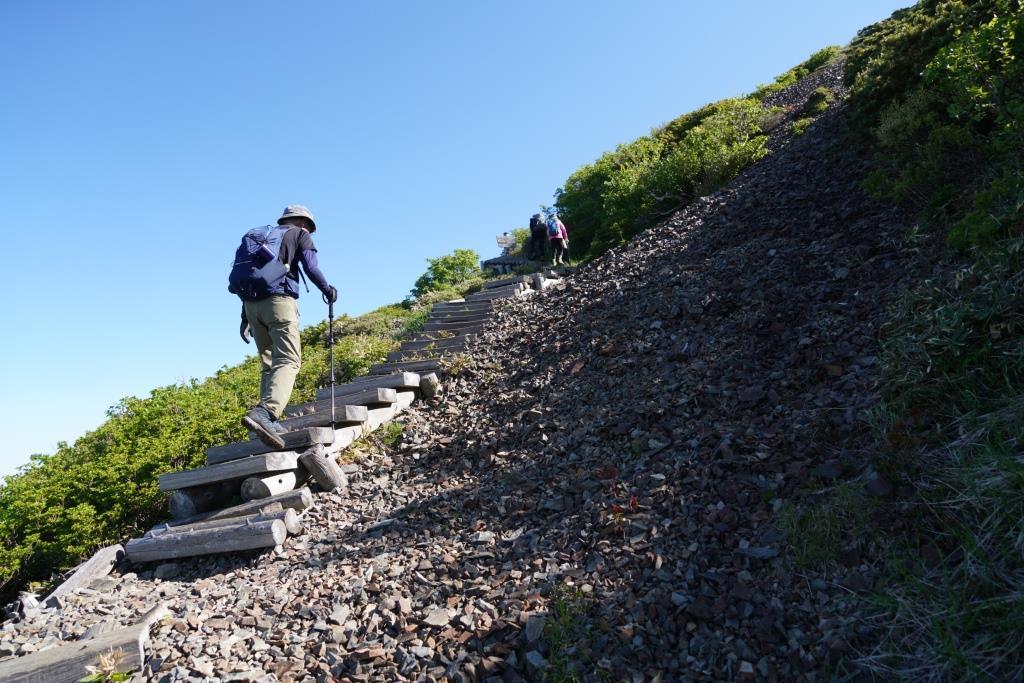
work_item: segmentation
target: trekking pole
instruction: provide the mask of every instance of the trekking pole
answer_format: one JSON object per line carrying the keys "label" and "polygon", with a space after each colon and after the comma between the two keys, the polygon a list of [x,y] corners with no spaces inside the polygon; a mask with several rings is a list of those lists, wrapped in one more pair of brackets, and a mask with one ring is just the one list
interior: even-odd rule
{"label": "trekking pole", "polygon": [[335,381],[334,340],[333,328],[334,308],[334,303],[325,293],[324,300],[328,304],[329,324],[329,332],[328,336],[329,350],[330,376],[329,378],[331,391],[331,408],[332,426],[335,422]]}

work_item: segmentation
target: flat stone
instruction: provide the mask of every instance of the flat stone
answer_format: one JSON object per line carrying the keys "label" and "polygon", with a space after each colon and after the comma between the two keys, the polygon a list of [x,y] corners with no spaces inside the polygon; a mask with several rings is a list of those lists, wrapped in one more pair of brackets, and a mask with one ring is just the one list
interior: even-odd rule
{"label": "flat stone", "polygon": [[525,658],[527,666],[537,671],[542,670],[547,667],[548,663],[547,661],[539,651],[533,650],[526,653]]}
{"label": "flat stone", "polygon": [[539,640],[543,632],[545,624],[545,619],[539,616],[531,615],[528,619],[526,624],[525,633],[527,642],[531,644]]}
{"label": "flat stone", "polygon": [[437,609],[430,611],[424,619],[424,622],[430,625],[439,627],[448,625],[450,621],[450,615],[447,609]]}
{"label": "flat stone", "polygon": [[166,580],[177,577],[181,571],[180,564],[171,562],[173,563],[164,563],[157,566],[153,573],[155,579]]}
{"label": "flat stone", "polygon": [[494,541],[495,536],[494,532],[486,531],[475,532],[470,538],[470,541],[477,544],[488,544]]}

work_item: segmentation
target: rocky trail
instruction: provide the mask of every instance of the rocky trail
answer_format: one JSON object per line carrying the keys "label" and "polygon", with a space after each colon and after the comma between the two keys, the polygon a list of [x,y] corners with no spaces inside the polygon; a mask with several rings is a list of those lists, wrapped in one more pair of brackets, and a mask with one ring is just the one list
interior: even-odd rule
{"label": "rocky trail", "polygon": [[[798,138],[783,123],[771,135],[774,152],[724,188],[579,270],[565,285],[524,299],[495,301],[492,316],[455,362],[439,396],[410,406],[399,419],[405,428],[397,444],[378,442],[346,465],[349,489],[320,494],[303,516],[304,532],[270,553],[188,559],[110,578],[68,597],[63,610],[5,623],[0,631],[0,656],[32,652],[105,621],[125,626],[162,601],[172,616],[154,625],[141,681],[493,680],[821,680],[873,634],[855,612],[853,594],[871,587],[875,577],[855,543],[843,550],[841,568],[831,575],[797,571],[787,555],[777,517],[784,506],[841,478],[860,479],[881,492],[887,485],[866,467],[875,446],[864,414],[876,401],[877,334],[889,304],[923,267],[920,257],[899,247],[906,226],[898,212],[865,196],[859,185],[869,165],[847,141],[842,106],[835,106]],[[840,68],[834,64],[771,99],[791,113],[823,83],[841,94]]]}

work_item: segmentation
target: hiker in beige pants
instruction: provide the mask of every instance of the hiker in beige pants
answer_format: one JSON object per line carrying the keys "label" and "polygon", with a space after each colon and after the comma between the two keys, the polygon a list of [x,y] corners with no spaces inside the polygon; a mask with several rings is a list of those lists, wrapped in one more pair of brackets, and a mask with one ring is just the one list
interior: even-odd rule
{"label": "hiker in beige pants", "polygon": [[253,302],[245,302],[245,313],[260,356],[262,366],[260,388],[261,403],[274,416],[281,416],[288,403],[301,362],[298,301],[290,296],[280,295]]}
{"label": "hiker in beige pants", "polygon": [[310,211],[302,205],[289,205],[275,226],[262,226],[248,231],[242,238],[229,279],[229,291],[238,295],[243,303],[239,332],[243,341],[248,344],[250,332],[255,339],[262,366],[259,403],[243,415],[242,423],[272,448],[283,449],[284,441],[281,436],[287,430],[278,422],[287,406],[301,362],[298,303],[301,272],[320,289],[329,305],[337,301],[337,292],[319,269],[316,248],[310,235],[316,231],[316,223]]}

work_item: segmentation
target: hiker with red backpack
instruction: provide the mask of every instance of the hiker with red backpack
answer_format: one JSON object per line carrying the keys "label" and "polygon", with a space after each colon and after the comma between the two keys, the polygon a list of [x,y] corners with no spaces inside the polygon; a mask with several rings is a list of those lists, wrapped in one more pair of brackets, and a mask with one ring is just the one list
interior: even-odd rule
{"label": "hiker with red backpack", "polygon": [[254,228],[244,235],[236,253],[229,279],[229,291],[242,299],[240,336],[247,345],[253,336],[262,365],[259,403],[245,414],[241,423],[254,432],[267,445],[279,449],[285,447],[281,435],[286,431],[278,422],[288,403],[301,362],[298,303],[299,279],[303,274],[319,288],[330,306],[337,300],[337,290],[330,285],[318,266],[316,248],[310,235],[316,231],[315,219],[307,208],[300,205],[289,205],[275,224]]}
{"label": "hiker with red backpack", "polygon": [[546,223],[548,240],[552,247],[552,265],[564,265],[568,247],[569,241],[566,227],[560,220],[557,214],[552,214],[548,219]]}

